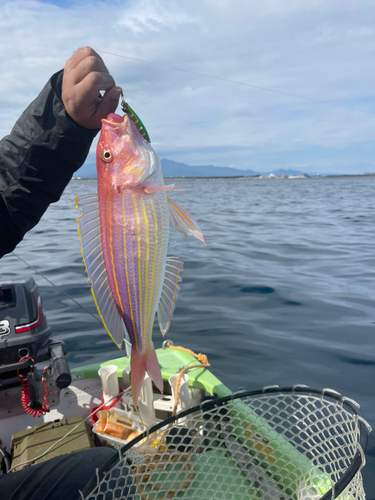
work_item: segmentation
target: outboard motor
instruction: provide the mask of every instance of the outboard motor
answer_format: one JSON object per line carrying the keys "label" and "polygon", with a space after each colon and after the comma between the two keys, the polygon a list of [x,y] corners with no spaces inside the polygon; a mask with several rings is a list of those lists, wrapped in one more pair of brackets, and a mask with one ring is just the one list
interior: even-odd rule
{"label": "outboard motor", "polygon": [[27,405],[31,408],[37,408],[43,406],[38,400],[38,374],[34,365],[39,362],[50,360],[50,367],[57,387],[61,389],[67,387],[71,382],[71,377],[69,367],[65,358],[66,350],[64,342],[50,338],[51,334],[43,309],[40,295],[35,280],[31,277],[24,280],[0,283],[0,389],[17,385],[27,378],[30,401]]}

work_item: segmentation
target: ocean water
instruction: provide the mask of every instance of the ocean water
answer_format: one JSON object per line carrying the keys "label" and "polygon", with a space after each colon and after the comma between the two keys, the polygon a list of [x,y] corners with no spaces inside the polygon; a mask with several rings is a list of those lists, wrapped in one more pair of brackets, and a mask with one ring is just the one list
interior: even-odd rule
{"label": "ocean water", "polygon": [[[232,180],[176,180],[176,187],[186,189],[170,196],[197,219],[205,236],[206,246],[193,238],[185,239],[177,233],[171,234],[170,253],[184,260],[183,282],[168,337],[176,344],[207,354],[214,373],[233,390],[243,387],[250,390],[273,384],[288,386],[299,383],[319,388],[331,388],[358,402],[366,419],[375,428],[375,179],[339,179],[326,179],[254,181]],[[55,336],[67,342],[69,365],[74,366],[110,359],[120,355],[98,320],[81,256],[74,205],[75,196],[96,192],[96,181],[71,181],[59,203],[51,206],[37,227],[32,230],[14,252],[1,260],[1,276],[3,280],[33,275],[40,288],[46,313]],[[375,500],[375,431],[368,444],[367,465],[363,472],[368,500]],[[156,348],[162,345],[162,335],[155,329],[153,337]]]}

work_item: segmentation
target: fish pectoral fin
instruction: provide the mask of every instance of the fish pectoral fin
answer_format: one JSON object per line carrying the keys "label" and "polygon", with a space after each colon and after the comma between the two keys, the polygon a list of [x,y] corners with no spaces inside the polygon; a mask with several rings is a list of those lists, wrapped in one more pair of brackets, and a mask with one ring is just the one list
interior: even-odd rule
{"label": "fish pectoral fin", "polygon": [[167,333],[174,310],[179,288],[178,284],[181,280],[180,274],[183,269],[183,263],[173,258],[167,259],[165,275],[164,285],[160,299],[158,311],[158,318],[160,330],[164,336]]}
{"label": "fish pectoral fin", "polygon": [[198,239],[204,243],[204,240],[202,232],[197,223],[192,216],[177,204],[168,198],[169,214],[169,218],[171,227],[177,231],[181,232],[186,238],[188,232]]}
{"label": "fish pectoral fin", "polygon": [[120,350],[123,344],[123,321],[118,311],[113,299],[104,262],[99,214],[98,201],[97,195],[87,195],[76,199],[76,208],[82,209],[82,214],[77,218],[79,238],[81,243],[81,250],[89,279],[91,282],[91,291],[101,319],[107,332]]}
{"label": "fish pectoral fin", "polygon": [[182,191],[185,189],[175,189],[173,184],[166,186],[147,186],[143,188],[144,193],[149,194],[160,191]]}

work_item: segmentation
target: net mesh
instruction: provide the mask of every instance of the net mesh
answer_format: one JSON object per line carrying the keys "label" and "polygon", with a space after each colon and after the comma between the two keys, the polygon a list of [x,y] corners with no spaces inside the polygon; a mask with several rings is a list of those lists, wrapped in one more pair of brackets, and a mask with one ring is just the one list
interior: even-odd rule
{"label": "net mesh", "polygon": [[[183,499],[206,500],[256,500],[313,500],[338,497],[342,500],[365,499],[360,470],[364,463],[363,453],[360,447],[361,422],[353,408],[320,394],[298,394],[292,391],[288,393],[262,393],[255,396],[233,397],[224,402],[208,402],[188,413],[180,413],[174,421],[156,430],[150,429],[149,434],[137,443],[128,445],[121,451],[118,463],[111,468],[85,498],[89,500],[110,500],[115,499],[138,500]],[[338,485],[359,457],[359,463],[344,491]]]}

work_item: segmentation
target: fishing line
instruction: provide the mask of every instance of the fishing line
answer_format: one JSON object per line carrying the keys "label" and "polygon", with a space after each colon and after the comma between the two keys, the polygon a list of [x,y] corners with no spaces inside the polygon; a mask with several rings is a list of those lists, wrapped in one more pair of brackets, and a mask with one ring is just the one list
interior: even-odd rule
{"label": "fishing line", "polygon": [[185,69],[145,60],[104,51],[98,50],[97,52],[131,60],[172,70],[196,75],[212,79],[234,84],[265,91],[296,98],[318,103],[351,110],[368,114],[375,115],[375,112],[374,112],[340,104],[333,103],[328,101],[318,99],[285,92],[237,81],[220,77],[210,75]]}
{"label": "fishing line", "polygon": [[92,313],[88,310],[81,304],[68,294],[61,288],[55,284],[35,268],[33,267],[29,264],[22,258],[18,255],[13,252],[11,253],[16,257],[32,270],[43,278],[49,283],[56,288],[84,310],[86,312],[93,317],[97,321],[102,324],[102,321]]}

